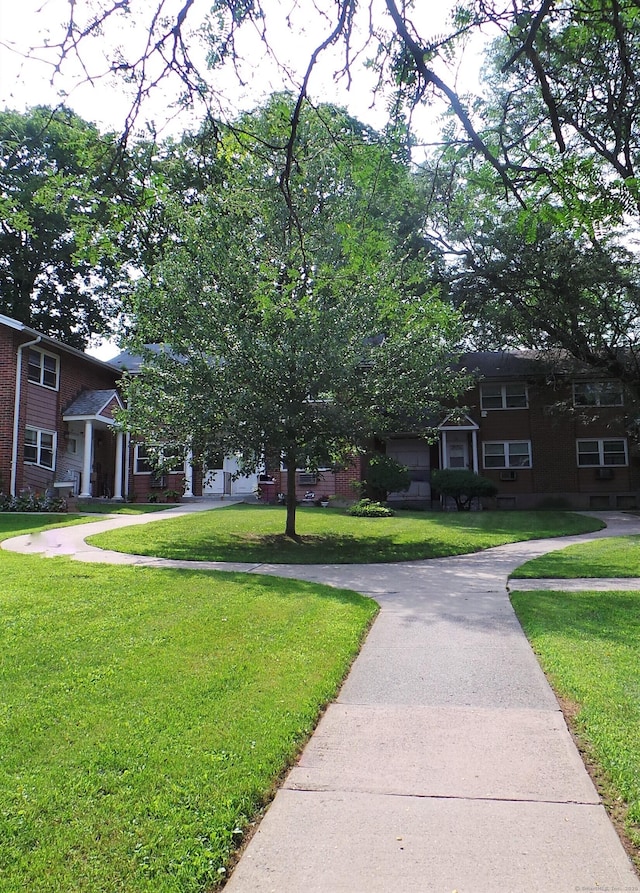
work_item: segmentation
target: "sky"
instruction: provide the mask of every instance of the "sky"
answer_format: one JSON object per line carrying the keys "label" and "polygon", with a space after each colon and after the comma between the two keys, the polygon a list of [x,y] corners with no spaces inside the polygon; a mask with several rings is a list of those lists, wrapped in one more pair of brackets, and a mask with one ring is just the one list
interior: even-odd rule
{"label": "sky", "polygon": [[[108,74],[110,61],[119,50],[128,58],[139,54],[146,38],[150,12],[157,0],[130,0],[132,14],[111,19],[100,38],[83,43],[82,65],[74,58],[67,59],[60,73],[53,71],[57,53],[44,45],[57,43],[69,16],[70,0],[0,0],[0,106],[21,110],[37,103],[57,103],[63,90],[66,102],[79,114],[104,129],[120,129],[131,104],[131,92],[121,79]],[[241,87],[234,72],[212,74],[211,83],[225,98],[230,110],[252,108],[272,92],[286,86],[296,87],[313,51],[329,32],[331,24],[313,11],[318,5],[310,0],[263,0],[268,39],[282,65],[276,67],[255,30],[243,32],[242,52],[247,61],[240,65]],[[384,100],[371,107],[376,75],[363,65],[370,50],[355,63],[356,75],[349,90],[346,77],[335,78],[344,61],[337,51],[325,51],[311,81],[311,92],[315,99],[336,101],[347,106],[350,112],[372,126],[382,126],[385,118]],[[178,93],[167,84],[156,90],[142,112],[166,133],[180,133],[191,121],[184,113],[177,116],[172,108]],[[452,0],[420,3],[414,16],[420,34],[426,38],[445,31]],[[206,0],[196,0],[187,19],[191,33],[190,48],[197,63],[205,68],[205,49],[197,32],[210,5]],[[462,67],[442,72],[452,87],[477,83],[477,50],[472,47],[466,54]],[[416,115],[414,125],[428,141],[434,129],[434,109],[427,109]],[[92,4],[88,0],[76,0],[74,6],[79,24]],[[184,0],[161,0],[169,16],[181,7]],[[380,6],[373,16],[384,22],[382,0],[372,0]],[[357,33],[353,45],[359,48]]]}
{"label": "sky", "polygon": [[[56,71],[57,53],[51,49],[59,40],[69,18],[70,0],[0,0],[0,107],[21,110],[36,104],[57,104],[62,99],[82,117],[97,124],[103,130],[121,131],[132,102],[132,90],[120,78],[109,73],[110,60],[120,52],[128,59],[140,54],[147,38],[149,15],[156,2],[162,2],[169,16],[181,7],[185,0],[130,0],[131,15],[111,18],[101,37],[83,42],[81,58],[68,58],[60,71]],[[214,72],[210,80],[230,116],[260,104],[271,93],[284,87],[297,88],[312,52],[330,31],[331,24],[317,12],[318,4],[308,0],[263,0],[269,46],[274,50],[281,65],[275,65],[258,33],[245,30],[241,49],[245,61],[238,62],[238,71]],[[346,77],[335,77],[345,62],[337,51],[324,52],[309,84],[312,99],[338,102],[369,126],[382,127],[387,116],[384,99],[372,102],[377,76],[364,64],[370,49],[357,60],[350,90]],[[177,84],[165,82],[152,93],[136,123],[141,128],[150,120],[161,135],[178,135],[191,126],[196,126],[202,112],[191,115],[177,109]],[[435,0],[417,4],[416,23],[420,34],[426,38],[445,31],[451,0]],[[460,66],[439,72],[450,85],[463,90],[476,88],[480,41],[468,49]],[[197,30],[211,4],[205,0],[196,0],[189,15],[190,51],[198,65],[206,68],[205,48]],[[411,124],[419,142],[430,143],[438,139],[438,118],[444,106],[419,108]],[[88,0],[75,0],[74,8],[79,24],[92,4]],[[109,343],[98,351],[105,360],[117,350]],[[380,6],[373,16],[383,22],[382,0],[372,0]],[[358,50],[362,41],[356,32],[353,49]]]}

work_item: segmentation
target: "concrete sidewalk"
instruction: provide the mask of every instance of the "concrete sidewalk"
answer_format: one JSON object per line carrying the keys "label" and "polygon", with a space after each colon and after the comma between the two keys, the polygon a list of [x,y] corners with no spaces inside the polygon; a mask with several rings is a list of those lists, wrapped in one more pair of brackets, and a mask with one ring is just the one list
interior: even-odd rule
{"label": "concrete sidewalk", "polygon": [[[640,884],[582,763],[556,701],[511,608],[506,589],[507,575],[525,560],[585,537],[512,545],[458,558],[398,565],[278,569],[261,567],[265,571],[349,587],[374,596],[381,605],[380,614],[336,702],[328,709],[300,759],[283,784],[224,890],[229,893],[448,893],[564,893],[571,891],[640,891]],[[640,533],[640,519],[609,515],[609,529],[586,538]]]}
{"label": "concrete sidewalk", "polygon": [[[568,893],[572,891],[640,891],[640,884],[581,761],[555,699],[512,610],[506,588],[509,572],[530,558],[584,539],[640,533],[640,518],[607,513],[608,529],[592,535],[515,544],[457,558],[389,565],[333,566],[232,565],[237,569],[315,581],[354,589],[374,597],[381,605],[380,613],[337,699],[329,707],[296,766],[290,772],[233,873],[224,893],[397,893]],[[39,541],[47,554],[68,554],[86,560],[100,560],[94,552],[74,552],[71,539],[88,535],[88,527],[58,530],[58,547]],[[123,556],[132,563],[217,568],[230,566],[209,562],[188,563]],[[34,551],[35,537],[20,548]]]}

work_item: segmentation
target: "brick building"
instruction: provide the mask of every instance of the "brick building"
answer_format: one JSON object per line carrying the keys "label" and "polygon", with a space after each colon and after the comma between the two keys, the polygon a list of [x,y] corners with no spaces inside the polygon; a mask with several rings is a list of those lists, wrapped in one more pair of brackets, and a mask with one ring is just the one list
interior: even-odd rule
{"label": "brick building", "polygon": [[[0,315],[0,490],[14,496],[27,489],[40,492],[53,488],[62,493],[122,495],[123,435],[114,428],[114,410],[121,405],[117,389],[120,373],[109,365],[67,346],[8,317]],[[120,485],[116,481],[118,468]]]}
{"label": "brick building", "polygon": [[[430,482],[432,468],[470,468],[496,481],[499,494],[486,507],[515,508],[573,507],[579,509],[635,508],[639,506],[640,452],[637,441],[628,434],[636,414],[622,385],[563,357],[519,351],[469,353],[462,359],[466,368],[476,374],[477,384],[465,397],[463,409],[453,410],[434,423],[435,437],[432,443],[412,432],[388,435],[385,451],[408,467],[412,484],[407,492],[391,494],[389,501],[435,508],[441,503]],[[146,447],[119,430],[114,415],[122,404],[118,386],[123,367],[136,372],[136,358],[124,354],[107,364],[0,314],[0,492],[15,495],[26,489],[119,499],[131,496],[143,500],[162,490],[175,490],[188,496],[253,494],[259,487],[270,501],[286,489],[286,476],[277,465],[268,467],[269,474],[238,477],[235,456],[221,457],[216,466],[202,471],[181,457],[167,473],[159,476],[150,465]],[[353,483],[363,479],[363,462],[357,457],[350,467],[311,474],[303,469],[296,473],[297,496],[354,496]]]}

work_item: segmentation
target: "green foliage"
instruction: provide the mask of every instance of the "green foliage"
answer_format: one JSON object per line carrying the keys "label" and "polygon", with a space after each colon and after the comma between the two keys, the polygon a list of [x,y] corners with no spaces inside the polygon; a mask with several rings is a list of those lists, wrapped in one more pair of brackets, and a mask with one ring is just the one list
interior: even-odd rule
{"label": "green foliage", "polygon": [[0,493],[0,512],[50,512],[59,513],[67,511],[67,504],[64,498],[33,493],[30,492],[13,497]]}
{"label": "green foliage", "polygon": [[347,563],[373,563],[431,558],[468,553],[510,542],[583,533],[600,529],[605,525],[598,519],[572,513],[550,512],[509,512],[507,525],[504,513],[487,511],[461,515],[449,513],[402,512],[393,517],[371,518],[354,518],[339,510],[330,509],[300,508],[299,513],[300,536],[295,540],[282,535],[282,509],[278,507],[239,505],[138,526],[91,537],[90,541],[99,547],[138,554],[179,559],[288,564]]}
{"label": "green foliage", "polygon": [[359,501],[348,509],[348,514],[355,517],[373,518],[390,517],[396,513],[393,510],[383,505],[379,502],[364,498]]}
{"label": "green foliage", "polygon": [[382,499],[386,498],[388,492],[399,492],[408,490],[411,482],[408,468],[400,463],[392,457],[385,454],[377,453],[368,459],[365,484],[375,493],[379,492],[383,494]]}
{"label": "green foliage", "polygon": [[444,496],[453,498],[458,511],[469,511],[474,499],[494,496],[497,492],[497,487],[494,482],[467,469],[434,469],[432,473],[431,480],[432,486]]}
{"label": "green foliage", "polygon": [[116,172],[117,147],[112,136],[102,136],[95,127],[68,110],[36,107],[24,113],[3,111],[0,116],[0,312],[82,349],[92,335],[109,331],[120,306],[119,293],[129,278],[118,255],[119,235],[130,205],[117,200],[123,180]]}
{"label": "green foliage", "polygon": [[[261,111],[242,117],[235,128],[221,134],[216,162],[223,186],[204,191],[190,208],[173,207],[175,237],[148,279],[141,282],[130,310],[134,324],[132,348],[143,351],[148,342],[160,346],[148,352],[142,374],[130,382],[127,425],[150,443],[185,443],[185,432],[190,432],[193,455],[204,458],[222,453],[239,453],[243,469],[253,470],[265,455],[283,458],[289,470],[327,466],[343,460],[381,428],[419,426],[467,383],[465,377],[450,373],[452,354],[462,334],[456,314],[439,296],[440,271],[432,259],[432,248],[414,227],[419,200],[408,168],[379,137],[336,107],[304,105],[293,145],[287,145],[293,106],[290,96],[278,95]],[[295,502],[288,501],[287,533],[295,535]]]}

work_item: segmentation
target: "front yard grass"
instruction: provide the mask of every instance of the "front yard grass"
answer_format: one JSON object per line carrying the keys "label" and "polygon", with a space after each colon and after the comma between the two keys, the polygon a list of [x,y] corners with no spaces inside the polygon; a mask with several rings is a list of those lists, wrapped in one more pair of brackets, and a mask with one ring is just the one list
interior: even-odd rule
{"label": "front yard grass", "polygon": [[354,518],[340,510],[305,508],[298,509],[298,531],[301,535],[300,543],[284,537],[285,512],[281,507],[237,505],[160,521],[92,536],[88,541],[102,548],[137,554],[175,559],[265,563],[372,563],[433,558],[468,553],[511,542],[591,532],[605,526],[597,518],[566,512],[494,512],[448,513],[399,512],[392,518]]}
{"label": "front yard grass", "polygon": [[88,519],[76,514],[58,513],[26,513],[0,512],[0,541],[10,536],[19,536],[30,532],[41,531],[74,524],[86,523]]}
{"label": "front yard grass", "polygon": [[[589,764],[596,767],[595,775],[604,800],[615,820],[621,822],[632,847],[635,863],[640,869],[640,592],[569,592],[540,590],[531,592],[512,592],[512,603],[543,668],[555,690],[565,701],[565,712]],[[589,550],[604,543],[596,542],[584,546]],[[583,566],[577,565],[581,577]]]}
{"label": "front yard grass", "polygon": [[[333,698],[378,608],[374,602],[356,594],[313,584],[259,576],[79,564],[64,558],[51,559],[0,552],[0,717],[0,887],[4,893],[115,893],[198,893],[215,887],[242,835],[313,728],[323,706]],[[4,534],[25,532],[27,526],[14,516],[12,532],[1,517]]]}
{"label": "front yard grass", "polygon": [[584,578],[627,578],[640,577],[640,536],[624,536],[573,545],[562,550],[550,553],[531,560],[520,567],[512,574],[512,578],[556,578],[561,579]]}
{"label": "front yard grass", "polygon": [[137,503],[89,502],[89,503],[78,503],[78,511],[85,513],[98,514],[110,514],[137,515],[149,513],[155,513],[177,507],[179,503]]}

